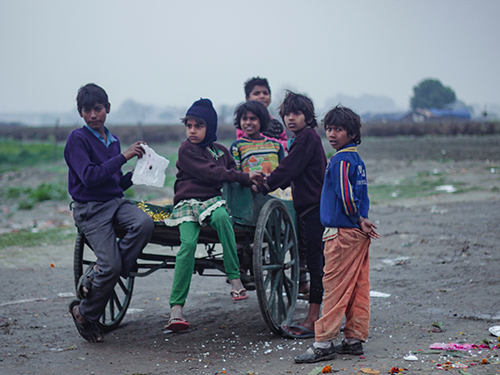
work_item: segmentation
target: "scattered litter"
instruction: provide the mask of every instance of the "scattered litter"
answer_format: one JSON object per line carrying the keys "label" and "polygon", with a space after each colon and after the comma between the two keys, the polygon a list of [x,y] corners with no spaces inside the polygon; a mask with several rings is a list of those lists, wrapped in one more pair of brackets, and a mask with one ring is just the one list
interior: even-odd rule
{"label": "scattered litter", "polygon": [[493,326],[489,328],[489,331],[493,336],[500,337],[500,326]]}
{"label": "scattered litter", "polygon": [[436,189],[438,191],[443,191],[447,193],[451,193],[456,192],[457,189],[452,185],[440,185],[442,186],[437,186]]}
{"label": "scattered litter", "polygon": [[59,352],[72,350],[76,350],[77,348],[77,346],[73,345],[69,346],[71,347],[63,348],[52,348],[49,350]]}
{"label": "scattered litter", "polygon": [[419,358],[414,355],[410,355],[412,354],[408,355],[404,357],[403,358],[408,361],[417,361],[418,359]]}
{"label": "scattered litter", "polygon": [[362,368],[359,370],[363,373],[376,375],[380,374],[380,371],[378,370],[374,370],[370,368]]}
{"label": "scattered litter", "polygon": [[321,371],[321,373],[332,373],[333,371],[332,372],[332,367],[328,365],[326,367],[325,365]]}
{"label": "scattered litter", "polygon": [[460,350],[464,351],[478,349],[489,348],[489,346],[485,344],[467,344],[447,343],[433,343],[435,344],[431,344],[429,348],[432,350]]}
{"label": "scattered litter", "polygon": [[438,332],[438,333],[443,331],[444,323],[440,321],[434,321],[431,326],[433,327],[432,331],[434,332]]}
{"label": "scattered litter", "polygon": [[47,300],[47,298],[34,298],[32,299],[26,299],[14,301],[7,302],[0,304],[0,307],[17,304],[32,302],[43,301]]}
{"label": "scattered litter", "polygon": [[57,296],[61,298],[68,298],[75,297],[75,294],[72,292],[60,292],[62,293],[58,293]]}
{"label": "scattered litter", "polygon": [[324,373],[331,373],[338,372],[338,370],[334,370],[330,367],[332,366],[326,365],[328,366],[320,367],[316,367],[306,375],[318,375]]}
{"label": "scattered litter", "polygon": [[370,291],[370,297],[389,298],[388,297],[392,296],[390,294],[376,291]]}
{"label": "scattered litter", "polygon": [[399,374],[403,372],[403,368],[393,367],[392,367],[389,373],[392,374]]}
{"label": "scattered litter", "polygon": [[457,368],[460,369],[465,369],[469,367],[468,365],[457,362],[458,363],[450,363],[438,364],[436,365],[436,369],[443,370],[448,370]]}

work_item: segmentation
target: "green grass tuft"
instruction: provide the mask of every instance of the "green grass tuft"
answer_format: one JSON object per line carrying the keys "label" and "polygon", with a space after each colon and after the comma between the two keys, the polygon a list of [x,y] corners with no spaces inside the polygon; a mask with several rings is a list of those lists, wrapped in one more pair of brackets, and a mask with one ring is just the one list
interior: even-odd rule
{"label": "green grass tuft", "polygon": [[11,246],[18,246],[25,247],[40,246],[41,243],[47,243],[54,244],[69,243],[75,240],[77,231],[76,228],[56,228],[54,229],[49,229],[34,233],[27,230],[22,230],[18,232],[0,235],[0,249]]}

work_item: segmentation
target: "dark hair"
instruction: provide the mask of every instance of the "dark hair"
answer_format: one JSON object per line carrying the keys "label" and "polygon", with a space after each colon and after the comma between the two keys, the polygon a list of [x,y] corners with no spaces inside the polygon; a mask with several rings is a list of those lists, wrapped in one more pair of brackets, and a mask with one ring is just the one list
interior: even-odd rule
{"label": "dark hair", "polygon": [[181,118],[181,122],[182,121],[184,125],[187,125],[188,120],[192,119],[196,121],[199,125],[205,125],[206,127],[206,122],[201,117],[194,115],[186,115],[185,117]]}
{"label": "dark hair", "polygon": [[343,128],[347,132],[348,136],[352,137],[352,142],[356,144],[361,144],[361,123],[360,116],[358,115],[350,109],[342,106],[338,105],[327,113],[322,121],[325,129],[325,131],[327,126],[338,126]]}
{"label": "dark hair", "polygon": [[79,88],[76,99],[77,103],[77,107],[79,114],[83,108],[91,108],[98,103],[104,105],[109,111],[110,105],[107,93],[100,86],[90,83],[86,85]]}
{"label": "dark hair", "polygon": [[236,109],[234,113],[234,124],[236,128],[241,129],[241,125],[240,123],[242,118],[247,112],[251,112],[257,116],[259,120],[260,124],[260,134],[267,130],[268,127],[271,120],[269,113],[267,109],[261,102],[255,101],[248,101],[239,105]]}
{"label": "dark hair", "polygon": [[253,77],[249,79],[244,83],[245,98],[249,97],[250,93],[251,93],[255,86],[263,86],[267,88],[270,94],[271,94],[271,90],[268,82],[266,78],[257,77]]}
{"label": "dark hair", "polygon": [[297,94],[291,91],[287,90],[286,95],[282,103],[279,108],[279,114],[283,121],[286,114],[292,113],[302,112],[309,126],[313,128],[318,126],[315,116],[314,105],[311,99],[306,96],[301,94]]}

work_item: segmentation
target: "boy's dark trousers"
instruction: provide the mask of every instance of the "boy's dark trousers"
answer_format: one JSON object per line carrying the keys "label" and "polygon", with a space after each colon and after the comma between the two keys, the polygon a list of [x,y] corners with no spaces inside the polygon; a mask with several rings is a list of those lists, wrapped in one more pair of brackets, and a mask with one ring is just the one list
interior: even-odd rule
{"label": "boy's dark trousers", "polygon": [[323,247],[324,245],[322,240],[324,229],[320,219],[320,205],[298,216],[297,222],[298,228],[298,234],[299,250],[305,259],[310,278],[310,288],[309,303],[322,304],[323,288],[322,282],[324,262]]}
{"label": "boy's dark trousers", "polygon": [[[75,202],[73,213],[75,223],[85,235],[97,258],[98,271],[92,283],[92,288],[87,297],[83,299],[80,305],[80,312],[88,321],[97,322],[103,313],[106,305],[120,276],[127,277],[136,266],[137,258],[150,239],[154,229],[154,222],[150,216],[127,200],[118,198],[105,202],[95,202],[81,203]],[[118,226],[128,229],[125,237],[118,242],[116,236],[114,226]]]}

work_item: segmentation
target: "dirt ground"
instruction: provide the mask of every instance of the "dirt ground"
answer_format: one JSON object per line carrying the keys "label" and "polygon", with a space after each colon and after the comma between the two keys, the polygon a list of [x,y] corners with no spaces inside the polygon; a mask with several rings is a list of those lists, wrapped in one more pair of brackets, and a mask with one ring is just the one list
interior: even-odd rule
{"label": "dirt ground", "polygon": [[[249,300],[233,303],[228,295],[229,288],[223,277],[202,277],[195,274],[185,311],[191,324],[190,330],[181,334],[168,333],[162,330],[168,318],[168,299],[173,274],[171,270],[159,271],[145,278],[137,279],[129,312],[118,329],[106,335],[104,343],[90,344],[78,335],[68,312],[68,306],[74,293],[72,265],[73,243],[55,246],[48,243],[32,248],[11,246],[0,250],[0,374],[255,374],[318,374],[326,364],[339,374],[388,373],[395,366],[405,374],[439,374],[438,364],[448,366],[451,373],[500,374],[500,349],[485,348],[468,351],[428,351],[433,343],[480,344],[485,340],[499,343],[487,328],[500,325],[499,229],[500,225],[500,137],[455,137],[451,138],[365,139],[359,150],[367,165],[370,185],[394,184],[423,172],[442,173],[448,183],[473,188],[464,193],[444,193],[405,199],[394,198],[371,206],[370,217],[378,225],[381,239],[373,242],[371,249],[371,291],[383,293],[383,297],[372,297],[370,333],[363,356],[339,356],[335,360],[309,365],[294,365],[293,358],[313,343],[313,339],[291,340],[271,334],[262,318],[254,291]],[[43,205],[28,213],[31,219],[71,222],[66,201]],[[20,212],[0,222],[4,229],[18,221],[21,227],[29,218]],[[297,322],[306,315],[308,304],[299,300],[295,314]],[[415,361],[404,359],[414,353]],[[35,170],[23,178],[36,176]],[[17,183],[14,175],[8,183]]]}

